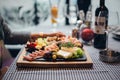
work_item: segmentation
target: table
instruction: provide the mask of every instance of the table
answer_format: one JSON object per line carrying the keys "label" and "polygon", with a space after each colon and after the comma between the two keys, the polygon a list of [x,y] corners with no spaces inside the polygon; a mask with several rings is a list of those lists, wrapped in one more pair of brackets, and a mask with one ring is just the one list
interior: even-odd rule
{"label": "table", "polygon": [[[118,63],[106,63],[99,60],[99,50],[94,48],[95,47],[91,46],[84,45],[84,49],[86,49],[91,57],[93,62],[93,68],[83,68],[85,67],[81,68],[17,68],[16,63],[17,60],[21,52],[19,52],[18,56],[16,58],[3,78],[3,80],[120,80],[120,62]],[[120,42],[116,40],[115,40],[112,38],[112,34],[110,34],[109,37],[109,47],[115,50],[116,50],[120,51]],[[64,27],[66,28],[61,27],[64,33],[65,28],[67,30],[71,29],[69,28],[71,27]]]}

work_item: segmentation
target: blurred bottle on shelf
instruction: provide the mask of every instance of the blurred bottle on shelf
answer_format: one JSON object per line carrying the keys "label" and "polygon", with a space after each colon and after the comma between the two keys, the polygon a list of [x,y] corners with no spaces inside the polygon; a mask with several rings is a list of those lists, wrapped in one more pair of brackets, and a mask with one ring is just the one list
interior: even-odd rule
{"label": "blurred bottle on shelf", "polygon": [[85,16],[91,3],[91,0],[77,0],[78,10],[80,10],[78,11],[83,10],[85,14]]}
{"label": "blurred bottle on shelf", "polygon": [[92,18],[92,6],[90,5],[86,14],[85,24],[89,27],[87,28],[91,28]]}
{"label": "blurred bottle on shelf", "polygon": [[69,9],[70,11],[70,17],[69,18],[70,24],[76,25],[77,23],[77,19],[78,13],[77,15],[78,11],[78,6],[76,2],[76,0],[70,0],[70,5]]}
{"label": "blurred bottle on shelf", "polygon": [[77,19],[80,20],[82,20],[84,24],[88,26],[89,28],[91,24],[90,23],[92,14],[91,9],[92,8],[91,4],[91,0],[77,0],[78,9],[79,11]]}
{"label": "blurred bottle on shelf", "polygon": [[85,14],[83,10],[80,10],[78,16],[80,21],[81,19],[84,23],[85,19]]}
{"label": "blurred bottle on shelf", "polygon": [[69,10],[70,0],[66,0],[65,7],[65,24],[68,25],[69,25],[69,17],[66,16],[69,15]]}

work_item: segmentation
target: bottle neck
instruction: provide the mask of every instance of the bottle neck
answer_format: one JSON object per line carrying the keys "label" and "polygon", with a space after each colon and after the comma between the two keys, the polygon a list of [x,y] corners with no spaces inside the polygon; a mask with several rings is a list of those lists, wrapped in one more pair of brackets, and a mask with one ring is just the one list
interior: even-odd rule
{"label": "bottle neck", "polygon": [[100,7],[104,7],[105,5],[105,0],[100,0]]}
{"label": "bottle neck", "polygon": [[[69,14],[69,8],[70,0],[66,0],[66,5],[67,5],[66,9],[66,13]],[[69,20],[66,16],[65,20],[65,24],[68,25],[69,25]]]}
{"label": "bottle neck", "polygon": [[69,4],[70,2],[70,0],[66,0],[66,4]]}

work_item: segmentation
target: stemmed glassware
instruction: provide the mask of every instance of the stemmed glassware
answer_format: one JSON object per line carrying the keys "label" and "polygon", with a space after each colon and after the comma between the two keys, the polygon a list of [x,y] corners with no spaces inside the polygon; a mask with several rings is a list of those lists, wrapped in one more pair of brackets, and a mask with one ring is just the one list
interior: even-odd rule
{"label": "stemmed glassware", "polygon": [[119,27],[120,23],[120,19],[118,11],[110,11],[109,13],[109,17],[108,21],[109,25],[109,29],[108,27],[109,32],[112,32],[113,35],[111,36],[115,39],[120,40],[120,36],[119,38],[120,34],[120,25]]}
{"label": "stemmed glassware", "polygon": [[68,26],[69,28],[70,29],[66,31],[66,34],[72,34],[72,30],[78,27],[77,26],[76,23],[77,25],[78,12],[78,6],[77,5],[74,1],[68,4],[64,4],[63,11],[63,13],[64,17],[68,19],[70,21],[68,21],[70,26]]}
{"label": "stemmed glassware", "polygon": [[60,0],[49,0],[50,8],[50,12],[51,14],[50,13],[51,17],[52,28],[53,26],[52,31],[55,32],[57,31],[56,27],[58,26],[58,16],[59,8]]}
{"label": "stemmed glassware", "polygon": [[[64,7],[63,11],[63,15],[69,19],[69,24],[72,25],[76,24],[77,22],[78,11],[78,7],[77,4],[69,4],[71,5],[65,4]],[[67,12],[67,7],[69,7],[69,12]]]}
{"label": "stemmed glassware", "polygon": [[119,17],[119,13],[116,11],[109,11],[109,14],[108,23],[110,31],[114,31],[120,23]]}

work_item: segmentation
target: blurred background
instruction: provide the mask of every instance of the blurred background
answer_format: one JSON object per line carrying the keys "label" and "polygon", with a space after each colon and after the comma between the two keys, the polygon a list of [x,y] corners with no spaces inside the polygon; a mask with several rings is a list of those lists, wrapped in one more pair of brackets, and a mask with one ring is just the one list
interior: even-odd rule
{"label": "blurred background", "polygon": [[[26,27],[28,31],[29,30],[32,28],[29,29],[28,27],[36,26],[40,24],[42,25],[46,21],[48,21],[48,22],[47,26],[49,24],[50,26],[50,19],[49,21],[50,14],[50,9],[49,0],[0,0],[0,14],[2,15],[9,25],[14,30],[26,30]],[[109,10],[109,13],[117,14],[117,18],[119,18],[120,14],[120,9],[119,11],[120,4],[119,6],[120,0],[114,0],[116,1],[110,0],[104,0],[106,1],[106,5]],[[60,20],[60,24],[61,22],[63,26],[65,21],[64,17],[65,18],[63,14],[63,8],[65,4],[65,1],[67,0],[61,0],[60,3],[60,14],[59,12],[60,18],[59,16]],[[94,16],[95,10],[98,6],[99,8],[99,0],[91,0],[92,12],[92,17],[93,15],[92,19],[94,22]],[[114,21],[115,24],[115,21],[113,17],[111,21],[110,19],[109,21],[110,26]],[[38,16],[39,18],[37,22],[33,21],[36,19],[36,21]],[[116,22],[117,25],[117,22],[120,23],[120,20]],[[35,13],[36,14],[38,15],[36,17]],[[75,1],[77,0],[73,0],[71,1]],[[36,10],[36,13],[35,12]],[[24,29],[23,28],[24,26]]]}
{"label": "blurred background", "polygon": [[[39,32],[41,30],[41,31],[44,29],[39,28],[42,26],[51,26],[50,15],[50,7],[49,0],[0,0],[0,14],[4,19],[7,23],[9,28],[13,31],[22,31]],[[105,3],[109,11],[109,16],[108,25],[119,25],[120,23],[120,8],[119,10],[120,4],[120,0],[105,0]],[[61,26],[65,26],[65,18],[64,9],[66,2],[66,0],[60,0],[59,7],[59,25]],[[91,20],[93,23],[92,22],[92,27],[94,27],[94,22],[95,9],[98,7],[99,7],[99,0],[91,0],[91,3],[86,5],[90,6],[89,5],[91,6],[92,18],[92,20]],[[11,51],[12,54],[14,53],[18,53],[21,48],[21,45],[16,45],[11,47],[11,45],[7,45],[6,47],[8,47]],[[72,2],[76,4],[77,0],[71,0]],[[15,51],[15,50],[17,50],[13,48],[17,48],[19,50]],[[15,56],[18,54],[14,54],[13,56]],[[86,1],[84,0],[78,0],[81,1]],[[74,26],[76,26],[75,24]]]}

